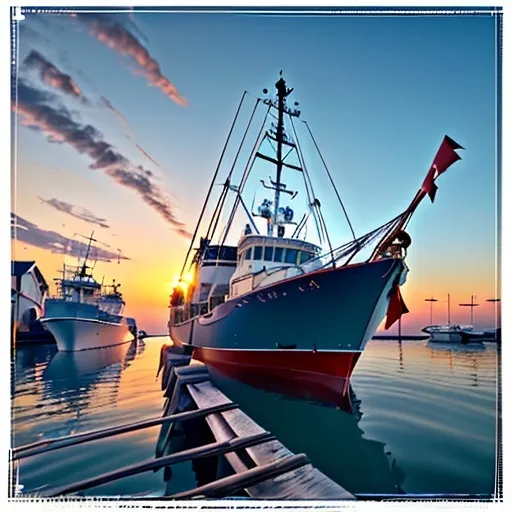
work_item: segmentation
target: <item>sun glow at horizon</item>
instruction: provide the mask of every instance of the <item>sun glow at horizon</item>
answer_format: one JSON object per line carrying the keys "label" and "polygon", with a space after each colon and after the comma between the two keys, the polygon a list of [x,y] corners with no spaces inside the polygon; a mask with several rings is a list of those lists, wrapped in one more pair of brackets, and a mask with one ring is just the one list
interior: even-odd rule
{"label": "sun glow at horizon", "polygon": [[170,284],[170,295],[175,291],[173,290],[180,289],[185,296],[190,286],[194,281],[195,275],[193,271],[189,271],[185,273],[184,272],[183,276],[175,275],[173,280]]}

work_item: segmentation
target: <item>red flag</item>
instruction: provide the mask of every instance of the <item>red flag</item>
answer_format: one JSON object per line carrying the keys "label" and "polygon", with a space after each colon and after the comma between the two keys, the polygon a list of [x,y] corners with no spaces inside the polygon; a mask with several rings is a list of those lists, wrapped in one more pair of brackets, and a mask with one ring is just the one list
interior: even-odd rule
{"label": "red flag", "polygon": [[390,291],[390,298],[387,311],[387,315],[386,319],[385,328],[387,330],[404,314],[408,313],[409,311],[401,295],[399,286],[397,285]]}
{"label": "red flag", "polygon": [[461,158],[455,151],[457,149],[465,149],[448,136],[445,136],[435,157],[431,167],[422,185],[421,189],[428,194],[432,202],[434,202],[437,187],[434,183],[438,176],[444,172],[454,163]]}

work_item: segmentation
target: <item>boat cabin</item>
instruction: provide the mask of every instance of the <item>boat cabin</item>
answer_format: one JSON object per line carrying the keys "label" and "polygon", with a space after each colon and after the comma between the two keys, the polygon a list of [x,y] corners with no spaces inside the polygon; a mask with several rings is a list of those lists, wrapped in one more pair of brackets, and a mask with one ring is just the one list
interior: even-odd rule
{"label": "boat cabin", "polygon": [[62,299],[73,302],[88,303],[96,303],[100,295],[101,285],[89,276],[84,277],[76,276],[70,279],[63,279],[61,282],[61,287]]}
{"label": "boat cabin", "polygon": [[192,293],[191,302],[198,305],[200,312],[206,312],[225,300],[225,298],[229,291],[229,281],[236,269],[237,263],[237,247],[233,246],[227,246],[211,245],[206,248],[198,271],[197,284]]}
{"label": "boat cabin", "polygon": [[230,281],[230,296],[234,297],[251,291],[255,288],[289,277],[303,273],[302,267],[310,262],[312,267],[316,264],[321,265],[318,259],[321,249],[312,243],[295,239],[257,235],[248,235],[243,237],[238,247],[237,267]]}

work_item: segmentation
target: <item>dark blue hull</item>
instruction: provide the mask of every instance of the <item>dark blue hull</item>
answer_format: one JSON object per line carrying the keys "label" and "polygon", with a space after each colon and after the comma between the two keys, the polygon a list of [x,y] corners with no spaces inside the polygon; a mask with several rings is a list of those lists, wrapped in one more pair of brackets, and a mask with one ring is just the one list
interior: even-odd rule
{"label": "dark blue hull", "polygon": [[283,281],[235,298],[218,306],[210,313],[182,323],[173,323],[173,314],[180,313],[171,311],[170,334],[172,339],[179,344],[188,344],[199,347],[235,350],[294,350],[362,351],[366,343],[373,335],[386,314],[389,291],[397,279],[399,273],[404,273],[405,266],[401,260],[388,259],[370,263],[360,264],[334,269],[326,269]]}

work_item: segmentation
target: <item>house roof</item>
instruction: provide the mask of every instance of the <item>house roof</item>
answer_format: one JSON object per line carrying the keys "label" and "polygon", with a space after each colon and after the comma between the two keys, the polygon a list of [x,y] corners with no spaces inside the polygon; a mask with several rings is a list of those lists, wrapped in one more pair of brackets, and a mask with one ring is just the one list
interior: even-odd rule
{"label": "house roof", "polygon": [[12,261],[11,264],[11,275],[14,276],[21,276],[28,272],[30,269],[35,263],[35,261]]}
{"label": "house roof", "polygon": [[11,276],[21,277],[26,274],[29,270],[34,269],[34,273],[37,279],[44,288],[48,290],[48,285],[42,274],[36,265],[35,267],[35,261],[11,261]]}

